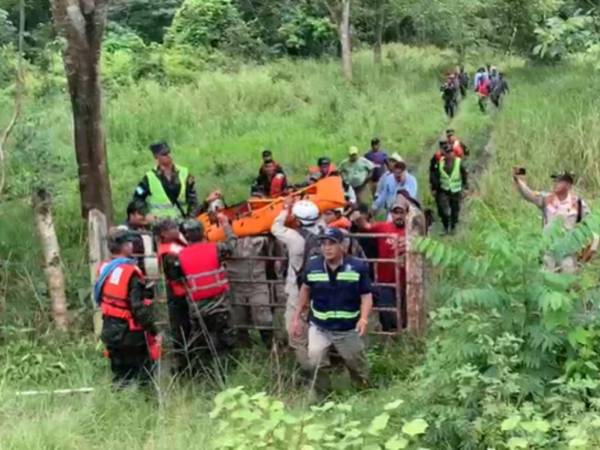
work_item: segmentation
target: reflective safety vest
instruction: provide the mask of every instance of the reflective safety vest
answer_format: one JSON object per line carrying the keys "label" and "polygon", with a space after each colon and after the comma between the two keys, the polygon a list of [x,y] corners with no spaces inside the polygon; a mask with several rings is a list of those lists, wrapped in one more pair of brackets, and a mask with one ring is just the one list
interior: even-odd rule
{"label": "reflective safety vest", "polygon": [[[139,268],[132,264],[121,264],[116,267],[108,276],[102,287],[100,307],[104,317],[109,317],[121,319],[127,321],[128,325],[130,331],[142,331],[143,329],[135,320],[133,316],[129,299],[129,284],[131,279],[135,276],[139,277],[141,282],[145,282],[143,274]],[[151,300],[144,300],[144,305],[151,306]],[[100,273],[106,262],[100,266],[99,271]]]}
{"label": "reflective safety vest", "polygon": [[321,328],[333,331],[346,331],[354,329],[360,316],[361,298],[360,284],[361,272],[368,276],[368,268],[366,264],[352,257],[346,257],[338,270],[334,281],[330,281],[323,257],[318,257],[310,260],[306,271],[306,282],[310,289],[310,321]]}
{"label": "reflective safety vest", "polygon": [[462,181],[460,168],[461,164],[461,158],[455,158],[451,174],[448,174],[445,169],[445,159],[446,158],[442,157],[439,162],[440,184],[441,189],[449,192],[456,193],[461,192],[462,188]]}
{"label": "reflective safety vest", "polygon": [[[159,260],[159,264],[162,264],[162,258],[166,255],[170,255],[179,256],[183,249],[185,248],[183,244],[172,242],[174,243],[160,243],[157,254]],[[182,281],[176,280],[171,280],[167,279],[166,281],[173,295],[177,297],[182,297],[186,296],[186,290],[185,285]]]}
{"label": "reflective safety vest", "polygon": [[[159,178],[154,170],[150,170],[146,174],[148,182],[150,193],[147,200],[151,214],[158,218],[180,218],[182,214],[176,205],[171,202]],[[177,166],[176,168],[181,187],[177,200],[181,206],[185,203],[185,197],[186,185],[189,172],[186,167]]]}
{"label": "reflective safety vest", "polygon": [[226,272],[219,262],[217,244],[212,242],[199,242],[191,245],[183,249],[179,255],[180,262],[182,271],[186,278],[187,287],[188,287],[190,300],[196,302],[219,296],[229,290],[229,283],[227,279]]}

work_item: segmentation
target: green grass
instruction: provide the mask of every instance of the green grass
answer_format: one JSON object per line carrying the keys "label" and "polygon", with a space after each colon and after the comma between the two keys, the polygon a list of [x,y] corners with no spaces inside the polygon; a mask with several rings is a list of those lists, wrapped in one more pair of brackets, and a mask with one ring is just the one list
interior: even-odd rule
{"label": "green grass", "polygon": [[[383,69],[371,67],[371,54],[356,54],[356,79],[351,86],[342,82],[337,61],[284,61],[264,67],[244,69],[236,74],[199,74],[195,85],[164,87],[148,82],[112,94],[106,103],[110,166],[115,203],[119,218],[135,184],[152,162],[146,144],[162,137],[171,143],[176,161],[189,167],[196,176],[200,194],[219,186],[231,202],[245,197],[263,148],[270,147],[295,181],[303,178],[306,166],[322,154],[341,160],[350,144],[366,148],[372,135],[381,136],[387,149],[404,155],[419,178],[421,197],[428,206],[427,165],[437,139],[449,123],[443,115],[438,91],[439,75],[453,58],[440,50],[390,46]],[[8,273],[11,291],[4,304],[5,322],[16,330],[4,327],[0,350],[0,449],[66,448],[89,449],[112,448],[147,449],[212,448],[211,422],[208,417],[215,386],[202,382],[169,387],[169,376],[161,382],[161,395],[147,397],[133,392],[116,395],[110,391],[108,369],[86,330],[89,325],[84,252],[80,249],[84,229],[79,221],[76,173],[71,145],[70,114],[65,96],[30,105],[30,113],[42,116],[35,140],[47,143],[51,156],[60,162],[62,171],[53,178],[57,220],[69,286],[69,300],[83,337],[33,337],[47,322],[47,303],[36,243],[28,237],[34,233],[27,201],[20,196],[0,205],[0,254],[9,260]],[[566,167],[582,175],[578,188],[587,198],[600,187],[598,152],[600,102],[595,74],[588,66],[572,64],[549,68],[527,66],[516,60],[505,61],[512,91],[502,111],[481,116],[471,93],[451,124],[474,152],[470,165],[481,164],[484,147],[491,136],[491,153],[467,203],[466,221],[452,245],[474,248],[481,245],[478,235],[494,221],[510,230],[520,226],[533,230],[540,228],[539,212],[519,199],[511,184],[510,171],[513,165],[526,165],[532,185],[549,188],[548,174]],[[439,331],[427,337],[427,354],[420,343],[401,341],[396,348],[379,350],[370,355],[379,388],[358,395],[338,394],[354,406],[353,418],[372,418],[377,406],[396,398],[406,398],[409,417],[426,410],[427,386],[418,384],[444,333]],[[245,384],[252,391],[264,390],[284,399],[293,409],[302,410],[303,392],[291,386],[289,360],[283,357],[280,370],[266,352],[255,349],[227,371],[227,386]],[[93,394],[25,398],[14,396],[19,389],[87,386],[98,388]],[[452,283],[433,272],[431,294],[432,305],[443,304]],[[441,441],[431,448],[451,448]],[[13,167],[12,174],[22,173],[23,168]],[[0,295],[4,284],[0,270]],[[14,194],[20,187],[10,184]],[[17,331],[32,326],[31,331]]]}

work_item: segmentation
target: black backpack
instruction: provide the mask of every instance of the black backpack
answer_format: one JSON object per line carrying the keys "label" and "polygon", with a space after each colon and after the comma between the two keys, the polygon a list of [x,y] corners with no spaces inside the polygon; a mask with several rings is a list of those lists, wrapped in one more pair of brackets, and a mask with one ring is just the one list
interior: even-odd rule
{"label": "black backpack", "polygon": [[302,283],[302,276],[305,268],[309,260],[315,257],[321,256],[319,235],[311,232],[305,229],[299,229],[298,231],[304,239],[304,249],[302,266],[296,271],[297,281],[298,286],[300,287]]}

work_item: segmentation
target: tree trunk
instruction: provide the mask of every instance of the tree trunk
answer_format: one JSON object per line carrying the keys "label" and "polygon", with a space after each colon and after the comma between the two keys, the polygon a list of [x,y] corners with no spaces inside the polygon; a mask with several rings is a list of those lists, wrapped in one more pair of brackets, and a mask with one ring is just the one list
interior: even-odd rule
{"label": "tree trunk", "polygon": [[348,81],[352,81],[352,51],[351,46],[350,23],[351,0],[342,0],[342,4],[340,21],[338,23],[338,29],[342,55],[342,68],[344,76]]}
{"label": "tree trunk", "polygon": [[56,328],[62,331],[66,331],[68,327],[67,308],[67,301],[65,291],[65,281],[60,259],[60,250],[53,221],[51,210],[51,197],[47,191],[40,189],[33,193],[32,200],[36,225],[41,241],[44,258],[44,271],[46,276],[51,303],[52,316],[55,323]]}
{"label": "tree trunk", "polygon": [[375,21],[375,28],[374,32],[375,36],[375,40],[373,49],[374,55],[374,63],[378,65],[382,64],[382,56],[383,34],[385,22],[385,11],[383,5],[383,1],[379,0],[377,4],[376,14]]}
{"label": "tree trunk", "polygon": [[64,56],[64,61],[73,111],[74,139],[78,170],[82,217],[87,219],[90,209],[97,209],[103,212],[110,221],[112,214],[111,191],[106,153],[106,142],[102,114],[102,94],[99,73],[99,67],[102,38],[106,22],[106,0],[52,0],[52,11],[55,24],[59,32],[66,38],[67,44]]}

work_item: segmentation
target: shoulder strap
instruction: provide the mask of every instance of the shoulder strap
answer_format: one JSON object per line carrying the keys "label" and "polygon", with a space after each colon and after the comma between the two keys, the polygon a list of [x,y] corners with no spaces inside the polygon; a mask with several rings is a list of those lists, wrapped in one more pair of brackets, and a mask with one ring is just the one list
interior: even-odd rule
{"label": "shoulder strap", "polygon": [[583,217],[583,207],[582,200],[581,198],[577,198],[577,216],[576,223],[580,223],[582,221]]}

